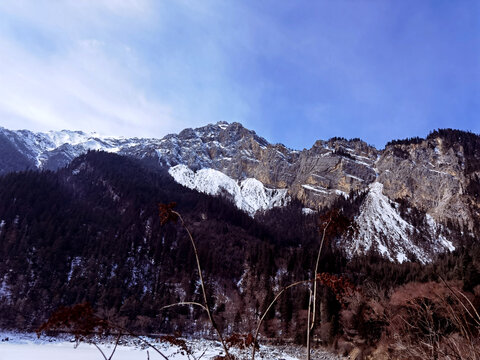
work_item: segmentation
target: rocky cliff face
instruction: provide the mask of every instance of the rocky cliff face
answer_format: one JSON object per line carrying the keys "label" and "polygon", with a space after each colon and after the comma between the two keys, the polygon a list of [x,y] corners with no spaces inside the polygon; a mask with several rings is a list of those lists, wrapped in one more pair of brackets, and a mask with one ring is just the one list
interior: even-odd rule
{"label": "rocky cliff face", "polygon": [[[438,233],[448,222],[458,224],[473,232],[479,222],[480,156],[480,137],[474,134],[453,130],[442,130],[432,133],[425,139],[416,138],[404,141],[394,141],[380,151],[358,139],[333,138],[327,141],[318,140],[311,148],[300,151],[290,149],[281,144],[272,144],[240,124],[220,122],[195,129],[186,129],[178,134],[170,134],[161,139],[117,139],[70,131],[38,133],[0,129],[0,172],[16,171],[25,168],[41,168],[54,169],[68,164],[73,158],[90,149],[107,151],[138,158],[146,158],[170,168],[183,165],[170,173],[179,181],[189,187],[212,194],[232,191],[231,195],[235,203],[252,215],[257,211],[285,204],[289,198],[299,199],[307,208],[314,209],[331,204],[340,196],[346,197],[353,192],[370,192],[375,198],[368,197],[356,219],[359,231],[343,245],[353,253],[366,251],[373,247],[382,254],[382,248],[395,249],[388,241],[380,241],[383,237],[396,237],[396,244],[404,238],[413,238],[418,229],[413,225],[381,220],[382,226],[370,228],[370,232],[379,233],[374,241],[362,231],[367,220],[363,214],[373,217],[386,217],[388,213],[377,209],[387,198],[394,210],[402,202],[428,215],[430,224],[421,230],[428,233],[427,240],[437,242],[427,247],[439,250],[451,248]],[[398,260],[406,258],[405,243],[396,250],[384,255]],[[418,250],[416,256],[427,262],[432,252],[422,253]],[[251,194],[263,194],[261,203],[251,200]],[[212,188],[213,181],[204,181],[205,176],[210,177],[220,173]],[[389,233],[383,230],[396,224],[397,228]],[[245,184],[255,184],[246,188]],[[394,218],[398,215],[390,214]]]}
{"label": "rocky cliff face", "polygon": [[220,171],[233,179],[242,180],[248,178],[254,178],[262,182],[267,188],[288,189],[290,195],[303,201],[306,206],[315,208],[330,203],[339,195],[346,195],[351,191],[363,189],[376,178],[374,166],[379,151],[360,140],[332,139],[328,141],[317,141],[311,149],[300,151],[289,149],[281,144],[271,144],[251,131],[246,129],[237,123],[218,123],[195,129],[187,129],[176,135],[168,135],[157,143],[138,151],[137,155],[158,157],[159,162],[167,166],[183,164],[194,170],[209,168]]}
{"label": "rocky cliff face", "polygon": [[346,196],[352,191],[368,190],[369,185],[374,182],[383,183],[383,193],[391,199],[403,199],[429,214],[438,222],[458,221],[471,229],[476,219],[472,211],[476,203],[466,191],[474,174],[466,175],[467,162],[464,147],[458,143],[447,142],[438,134],[424,140],[403,144],[390,144],[383,150],[378,150],[358,139],[349,140],[338,138],[316,142],[311,148],[300,151],[289,149],[281,144],[272,144],[238,124],[217,123],[193,130],[188,128],[177,135],[170,135],[161,140],[148,154],[158,157],[159,161],[168,166],[184,164],[194,170],[204,168],[214,169],[240,181],[247,178],[255,178],[270,188],[287,189],[290,196],[301,200],[306,207],[315,208],[330,204],[339,196]]}
{"label": "rocky cliff face", "polygon": [[406,199],[414,206],[425,211],[438,221],[443,222],[447,220],[457,220],[471,228],[475,219],[472,214],[470,196],[465,192],[471,178],[466,172],[466,159],[463,147],[461,145],[457,147],[447,146],[441,137],[422,140],[420,143],[412,144],[387,146],[377,163],[379,174],[378,181],[384,185],[384,192],[390,199]]}
{"label": "rocky cliff face", "polygon": [[359,140],[332,139],[328,141],[317,141],[312,148],[301,152],[298,160],[293,167],[294,180],[290,185],[292,195],[302,200],[308,206],[313,208],[331,203],[332,200],[338,196],[347,196],[350,192],[365,189],[376,177],[374,166],[379,151]]}

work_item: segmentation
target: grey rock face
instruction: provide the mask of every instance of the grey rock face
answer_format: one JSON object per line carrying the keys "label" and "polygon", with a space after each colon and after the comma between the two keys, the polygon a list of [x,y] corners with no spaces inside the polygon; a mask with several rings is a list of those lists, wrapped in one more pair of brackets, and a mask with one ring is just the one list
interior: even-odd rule
{"label": "grey rock face", "polygon": [[340,195],[346,195],[352,191],[365,189],[368,184],[374,181],[376,177],[374,166],[377,155],[377,150],[361,141],[332,140],[328,141],[317,141],[311,149],[302,151],[294,166],[295,180],[291,185],[291,191],[293,195],[304,201],[307,206],[314,207],[327,204]]}
{"label": "grey rock face", "polygon": [[351,141],[340,139],[325,141],[317,141],[311,149],[300,151],[289,149],[281,144],[271,144],[251,131],[236,123],[219,123],[195,129],[187,129],[176,135],[168,135],[143,153],[149,156],[157,156],[162,164],[169,166],[184,164],[195,170],[202,168],[212,168],[220,171],[235,179],[241,180],[248,177],[253,177],[261,181],[265,186],[289,190],[290,195],[303,201],[306,205],[314,208],[331,202],[339,195],[364,188],[375,179],[374,164],[379,153],[376,149],[359,140]]}
{"label": "grey rock face", "polygon": [[384,194],[393,199],[405,199],[418,208],[427,212],[436,220],[442,222],[449,219],[459,220],[470,227],[473,221],[469,204],[470,198],[464,193],[469,181],[465,174],[465,157],[462,149],[455,150],[451,147],[445,147],[441,138],[423,140],[420,144],[401,145],[389,146],[383,152],[377,164],[379,174],[378,181],[384,184]]}

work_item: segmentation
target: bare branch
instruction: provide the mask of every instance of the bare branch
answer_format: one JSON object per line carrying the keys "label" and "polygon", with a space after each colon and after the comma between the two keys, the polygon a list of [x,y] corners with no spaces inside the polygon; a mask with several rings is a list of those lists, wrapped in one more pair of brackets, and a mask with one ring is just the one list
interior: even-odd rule
{"label": "bare branch", "polygon": [[264,312],[260,319],[256,329],[253,343],[252,358],[252,360],[256,359],[255,358],[255,353],[257,341],[258,336],[261,325],[265,317],[271,308],[275,303],[280,296],[287,290],[293,287],[300,285],[305,284],[310,282],[310,280],[304,280],[302,281],[295,282],[291,284],[290,284],[282,289],[274,298],[267,308]]}
{"label": "bare branch", "polygon": [[120,331],[119,333],[116,340],[115,345],[109,358],[107,359],[110,360],[111,360],[116,350],[120,339],[122,335],[122,334]]}
{"label": "bare branch", "polygon": [[207,308],[203,305],[201,303],[195,302],[177,302],[179,303],[174,303],[169,305],[163,306],[160,310],[168,309],[169,308],[179,306],[193,305],[201,307],[203,310],[207,311]]}
{"label": "bare branch", "polygon": [[190,239],[194,252],[196,260],[198,273],[199,275],[204,303],[204,307],[208,315],[210,322],[217,333],[220,340],[224,349],[227,359],[232,359],[229,353],[228,348],[224,340],[222,335],[215,322],[210,311],[206,294],[204,281],[203,278],[202,271],[195,242],[191,233],[185,223],[182,216],[177,212],[172,210],[171,212],[177,216],[180,220]]}
{"label": "bare branch", "polygon": [[93,344],[98,350],[101,354],[105,360],[108,360],[105,354],[98,345],[94,342],[92,342]]}

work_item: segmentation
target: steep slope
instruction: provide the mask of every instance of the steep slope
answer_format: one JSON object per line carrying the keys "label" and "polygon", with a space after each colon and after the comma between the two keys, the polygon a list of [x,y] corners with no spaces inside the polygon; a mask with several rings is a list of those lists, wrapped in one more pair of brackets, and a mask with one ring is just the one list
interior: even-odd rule
{"label": "steep slope", "polygon": [[351,256],[363,254],[373,250],[385,257],[393,261],[403,262],[407,260],[418,260],[423,263],[430,262],[436,254],[454,250],[454,245],[440,233],[439,228],[429,214],[425,215],[425,222],[421,228],[417,228],[403,218],[398,209],[401,205],[388,199],[383,193],[383,184],[375,182],[369,185],[368,193],[360,209],[360,214],[355,218],[356,228],[353,238],[345,244],[346,251]]}
{"label": "steep slope", "polygon": [[475,191],[469,191],[477,180],[480,173],[480,136],[471,133],[455,130],[447,129],[433,132],[425,139],[418,138],[402,141],[394,141],[387,145],[376,165],[379,173],[378,181],[384,184],[384,193],[391,199],[402,199],[406,200],[416,207],[428,213],[437,221],[458,223],[471,231],[479,221],[478,211],[479,203],[475,198]]}

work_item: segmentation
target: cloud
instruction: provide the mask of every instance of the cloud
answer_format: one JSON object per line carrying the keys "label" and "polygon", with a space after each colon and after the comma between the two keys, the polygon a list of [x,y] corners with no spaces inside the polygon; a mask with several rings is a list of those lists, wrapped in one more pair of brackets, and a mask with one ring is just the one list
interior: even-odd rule
{"label": "cloud", "polygon": [[244,122],[256,102],[253,95],[255,90],[245,91],[241,79],[235,78],[245,61],[244,51],[250,43],[243,30],[232,30],[230,22],[241,8],[228,6],[218,1],[205,2],[205,7],[190,1],[169,2],[142,0],[110,0],[92,1],[73,0],[62,2],[40,1],[13,1],[0,3],[0,36],[0,66],[8,71],[0,72],[0,125],[11,128],[25,127],[37,130],[68,128],[97,131],[106,134],[132,136],[160,136],[183,129],[221,120]]}
{"label": "cloud", "polygon": [[[126,67],[110,55],[106,45],[96,40],[90,39],[73,43],[67,52],[46,58],[33,57],[23,49],[11,43],[0,41],[0,53],[9,55],[0,58],[0,68],[9,70],[0,72],[0,109],[4,114],[3,119],[13,127],[24,119],[37,124],[36,128],[46,129],[77,128],[108,133],[115,132],[119,134],[135,129],[133,135],[147,135],[158,127],[171,128],[174,122],[171,109],[157,101],[149,99],[138,83],[138,74],[134,69]],[[122,55],[124,62],[128,62],[128,49]]]}
{"label": "cloud", "polygon": [[[176,118],[172,106],[148,91],[149,71],[141,54],[128,45],[128,31],[117,17],[121,16],[140,23],[139,27],[144,27],[144,22],[150,18],[147,1],[120,1],[105,0],[92,2],[82,1],[71,1],[55,7],[52,2],[39,3],[14,2],[0,7],[0,19],[5,19],[7,24],[0,32],[0,87],[0,113],[2,126],[11,128],[28,127],[39,130],[71,128],[116,135],[139,136],[155,136],[179,129],[187,124]],[[32,44],[33,36],[37,44]],[[134,21],[131,26],[137,26]]]}

